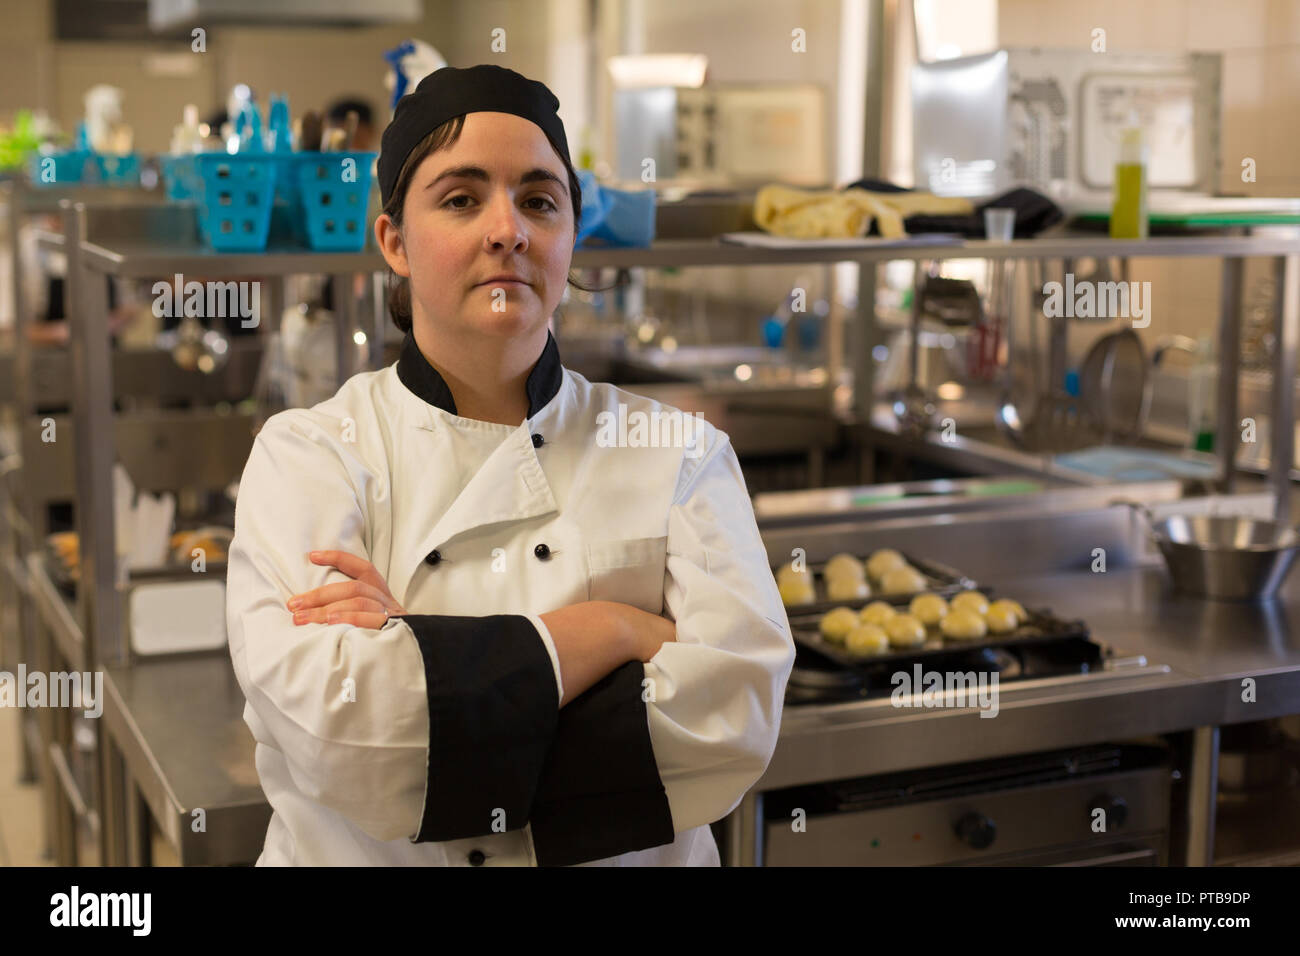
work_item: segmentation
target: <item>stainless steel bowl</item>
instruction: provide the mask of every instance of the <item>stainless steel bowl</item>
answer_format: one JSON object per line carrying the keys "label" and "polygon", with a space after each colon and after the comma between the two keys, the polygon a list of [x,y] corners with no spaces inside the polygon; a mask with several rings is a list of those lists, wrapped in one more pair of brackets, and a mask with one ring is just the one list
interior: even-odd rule
{"label": "stainless steel bowl", "polygon": [[1156,521],[1145,506],[1127,501],[1121,502],[1141,512],[1146,518],[1176,587],[1187,593],[1219,600],[1240,601],[1262,601],[1272,599],[1289,572],[1300,549],[1300,538],[1295,529],[1275,522],[1244,517],[1173,515]]}

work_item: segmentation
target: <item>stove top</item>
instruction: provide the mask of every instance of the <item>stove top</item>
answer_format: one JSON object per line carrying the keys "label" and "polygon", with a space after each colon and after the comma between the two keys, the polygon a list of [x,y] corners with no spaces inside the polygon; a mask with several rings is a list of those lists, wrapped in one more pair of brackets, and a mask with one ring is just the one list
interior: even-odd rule
{"label": "stove top", "polygon": [[892,676],[901,671],[911,674],[917,665],[927,671],[997,673],[999,685],[1030,679],[1088,673],[1102,668],[1107,650],[1096,641],[1080,636],[1045,643],[983,646],[977,649],[955,649],[950,653],[932,654],[914,659],[894,659],[874,665],[868,661],[857,667],[850,667],[831,660],[816,650],[796,641],[796,657],[785,695],[785,705],[820,704],[889,697],[894,688]]}

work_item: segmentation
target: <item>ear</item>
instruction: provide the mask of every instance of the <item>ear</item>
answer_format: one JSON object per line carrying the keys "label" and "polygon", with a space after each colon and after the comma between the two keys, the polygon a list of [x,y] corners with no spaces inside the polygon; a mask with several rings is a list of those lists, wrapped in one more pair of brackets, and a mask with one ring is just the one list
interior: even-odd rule
{"label": "ear", "polygon": [[374,227],[376,241],[382,254],[391,270],[399,276],[409,278],[410,272],[403,240],[399,228],[387,214],[381,214],[376,220]]}

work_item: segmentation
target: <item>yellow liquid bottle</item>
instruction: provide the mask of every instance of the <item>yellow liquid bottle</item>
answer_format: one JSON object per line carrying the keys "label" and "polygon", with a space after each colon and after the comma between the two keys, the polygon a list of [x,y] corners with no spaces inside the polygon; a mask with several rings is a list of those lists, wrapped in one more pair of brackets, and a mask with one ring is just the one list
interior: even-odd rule
{"label": "yellow liquid bottle", "polygon": [[1121,156],[1115,168],[1114,185],[1114,197],[1109,226],[1109,233],[1112,238],[1131,239],[1146,239],[1148,234],[1147,183],[1147,157],[1140,127],[1123,129],[1121,136]]}

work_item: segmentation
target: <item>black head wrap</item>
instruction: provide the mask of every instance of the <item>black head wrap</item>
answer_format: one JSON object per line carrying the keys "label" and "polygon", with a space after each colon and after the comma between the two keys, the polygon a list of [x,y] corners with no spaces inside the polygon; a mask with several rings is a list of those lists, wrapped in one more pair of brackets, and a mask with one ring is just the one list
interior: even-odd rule
{"label": "black head wrap", "polygon": [[408,156],[424,137],[448,120],[472,112],[500,112],[513,114],[529,120],[546,132],[566,161],[570,160],[564,128],[558,114],[559,100],[542,82],[528,79],[511,69],[486,64],[467,68],[443,67],[425,77],[414,91],[399,100],[392,120],[383,133],[378,164],[378,176],[382,200],[385,207],[396,186],[399,174]]}

